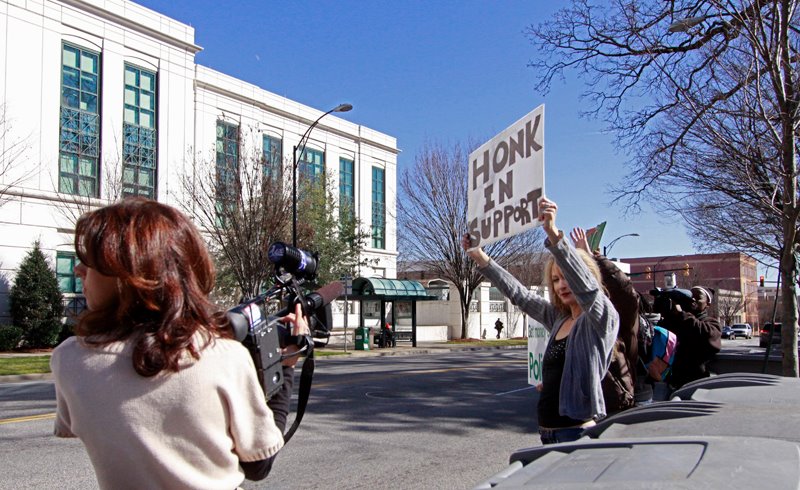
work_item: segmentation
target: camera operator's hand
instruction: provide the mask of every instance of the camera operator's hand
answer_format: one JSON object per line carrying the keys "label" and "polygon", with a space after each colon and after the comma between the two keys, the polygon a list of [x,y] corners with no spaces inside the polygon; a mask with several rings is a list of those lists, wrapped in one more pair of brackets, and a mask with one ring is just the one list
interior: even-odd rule
{"label": "camera operator's hand", "polygon": [[[280,319],[285,324],[293,326],[291,336],[303,336],[310,335],[310,332],[307,321],[302,311],[302,307],[300,303],[296,304],[294,313],[290,313]],[[300,348],[297,344],[288,345],[282,349],[282,355],[287,356],[282,362],[282,366],[294,367],[300,356],[298,355],[290,355],[297,353]]]}

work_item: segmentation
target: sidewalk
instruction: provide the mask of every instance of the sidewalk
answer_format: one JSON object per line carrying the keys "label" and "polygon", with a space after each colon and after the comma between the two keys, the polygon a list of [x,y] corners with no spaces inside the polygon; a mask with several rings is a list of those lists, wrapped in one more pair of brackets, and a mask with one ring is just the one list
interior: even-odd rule
{"label": "sidewalk", "polygon": [[[451,344],[443,342],[418,342],[417,348],[409,345],[401,345],[391,348],[376,348],[368,350],[354,350],[354,346],[348,346],[347,353],[343,354],[344,349],[341,345],[331,348],[318,349],[318,352],[335,352],[339,355],[320,355],[316,357],[317,363],[340,362],[361,358],[373,357],[441,354],[451,352],[459,352],[493,350],[527,350],[527,345],[518,345],[514,346],[504,345],[493,346],[489,345]],[[35,381],[48,381],[52,379],[52,373],[44,373],[42,374],[14,375],[0,376],[0,383],[13,383]],[[47,353],[37,353],[33,354],[25,353],[0,353],[0,357],[16,357],[38,355],[47,355]]]}

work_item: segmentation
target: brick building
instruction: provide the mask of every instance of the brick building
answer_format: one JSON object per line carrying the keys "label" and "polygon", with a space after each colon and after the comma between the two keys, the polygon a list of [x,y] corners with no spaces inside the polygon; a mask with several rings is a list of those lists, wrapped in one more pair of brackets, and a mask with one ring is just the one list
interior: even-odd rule
{"label": "brick building", "polygon": [[632,282],[639,293],[647,293],[655,287],[665,287],[665,277],[673,274],[677,287],[689,289],[692,285],[701,285],[713,288],[717,292],[715,300],[714,312],[722,321],[727,315],[729,323],[746,322],[754,326],[760,325],[758,310],[758,287],[757,264],[754,258],[739,252],[724,253],[632,258],[622,258],[622,262],[630,264]]}

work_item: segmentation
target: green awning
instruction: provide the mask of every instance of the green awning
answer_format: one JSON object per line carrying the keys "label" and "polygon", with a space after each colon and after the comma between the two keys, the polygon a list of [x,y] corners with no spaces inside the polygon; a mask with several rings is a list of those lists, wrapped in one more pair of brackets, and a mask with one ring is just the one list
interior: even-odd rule
{"label": "green awning", "polygon": [[393,279],[375,278],[357,278],[353,280],[352,295],[352,299],[397,300],[435,300],[436,296],[429,296],[427,291],[418,281]]}

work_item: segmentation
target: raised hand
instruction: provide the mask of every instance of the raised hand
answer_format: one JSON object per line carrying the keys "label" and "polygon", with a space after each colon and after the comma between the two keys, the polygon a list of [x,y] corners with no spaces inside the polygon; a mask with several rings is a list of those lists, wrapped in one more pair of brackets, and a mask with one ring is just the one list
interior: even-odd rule
{"label": "raised hand", "polygon": [[542,197],[539,203],[539,219],[543,224],[543,228],[551,244],[557,243],[560,238],[559,233],[560,233],[556,225],[557,206],[555,202],[550,200],[545,197]]}
{"label": "raised hand", "polygon": [[469,233],[465,233],[462,237],[461,242],[462,248],[466,251],[468,256],[473,260],[481,267],[488,265],[490,259],[486,253],[480,247],[472,248],[471,237]]}
{"label": "raised hand", "polygon": [[591,251],[586,234],[584,229],[579,227],[575,227],[570,233],[570,237],[576,249],[581,249],[585,251],[590,254],[592,254],[592,249]]}

